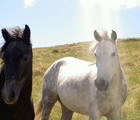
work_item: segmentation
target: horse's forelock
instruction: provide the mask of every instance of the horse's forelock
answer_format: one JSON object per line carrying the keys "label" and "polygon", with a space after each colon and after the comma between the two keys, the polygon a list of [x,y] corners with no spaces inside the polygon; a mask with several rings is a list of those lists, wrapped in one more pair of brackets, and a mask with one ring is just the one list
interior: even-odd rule
{"label": "horse's forelock", "polygon": [[23,29],[22,29],[19,27],[15,27],[14,29],[10,29],[9,32],[11,36],[11,38],[16,38],[14,39],[18,38],[22,38],[23,34]]}
{"label": "horse's forelock", "polygon": [[[7,41],[4,43],[0,50],[2,52],[4,52],[7,47],[8,47],[9,43],[11,43],[13,41],[18,40],[22,40],[23,33],[23,29],[22,29],[19,27],[14,27],[16,28],[8,29],[9,34],[10,32],[11,40],[7,42]],[[31,47],[31,44],[30,45]]]}
{"label": "horse's forelock", "polygon": [[103,39],[108,39],[109,37],[108,32],[106,31],[104,31],[101,35]]}
{"label": "horse's forelock", "polygon": [[111,38],[111,34],[110,36],[111,33],[106,30],[102,31],[100,31],[99,34],[101,36],[102,40],[100,41],[105,40],[105,41],[109,40],[114,42]]}

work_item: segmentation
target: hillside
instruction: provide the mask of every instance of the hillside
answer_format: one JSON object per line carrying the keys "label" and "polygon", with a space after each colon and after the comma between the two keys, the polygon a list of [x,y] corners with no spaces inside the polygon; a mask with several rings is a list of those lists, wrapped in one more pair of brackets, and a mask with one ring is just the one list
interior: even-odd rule
{"label": "hillside", "polygon": [[[140,39],[127,39],[123,40],[118,40],[118,45],[117,43],[119,56],[120,58],[120,62],[125,74],[126,79],[128,82],[128,86],[129,92],[128,97],[123,108],[122,120],[140,120]],[[95,61],[95,57],[93,56],[91,51],[89,49],[90,45],[91,47],[92,42],[81,42],[83,43],[79,43],[66,45],[52,47],[42,48],[34,48],[33,51],[34,58],[33,61],[33,99],[35,104],[40,100],[41,94],[42,80],[44,73],[51,64],[58,59],[62,57],[70,56],[90,61]],[[54,108],[53,110],[53,114],[51,114],[51,120],[59,120],[61,112],[59,104],[57,103]],[[77,114],[75,114],[73,118],[73,120],[88,120],[88,117]]]}

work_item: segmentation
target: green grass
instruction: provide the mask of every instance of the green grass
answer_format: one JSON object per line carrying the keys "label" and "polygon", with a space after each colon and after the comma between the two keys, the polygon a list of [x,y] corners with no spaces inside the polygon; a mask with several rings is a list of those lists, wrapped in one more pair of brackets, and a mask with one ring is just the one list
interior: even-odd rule
{"label": "green grass", "polygon": [[[117,45],[118,47],[118,51],[120,59],[120,63],[124,71],[126,79],[128,83],[128,89],[129,93],[126,101],[123,107],[122,112],[122,120],[140,120],[140,39],[127,39],[123,40],[119,40]],[[33,94],[32,92],[34,102],[36,105],[39,100],[41,96],[42,80],[44,73],[51,64],[58,59],[63,57],[70,56],[90,61],[95,61],[95,57],[93,56],[91,51],[89,49],[90,45],[91,47],[91,42],[82,42],[84,43],[79,43],[67,45],[43,48],[37,48],[33,49],[34,56],[33,63]],[[51,114],[51,119],[49,120],[60,120],[61,112],[61,111],[59,103],[56,103]],[[88,117],[75,113],[72,120],[88,120]],[[103,120],[107,120],[104,118],[100,119]]]}

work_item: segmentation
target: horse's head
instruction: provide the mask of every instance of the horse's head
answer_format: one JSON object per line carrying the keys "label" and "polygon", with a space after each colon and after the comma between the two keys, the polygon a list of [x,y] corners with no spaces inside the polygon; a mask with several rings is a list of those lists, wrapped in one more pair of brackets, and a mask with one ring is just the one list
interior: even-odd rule
{"label": "horse's head", "polygon": [[119,65],[119,60],[117,50],[116,44],[114,43],[116,43],[117,35],[115,31],[112,31],[111,36],[112,37],[108,37],[108,33],[106,32],[103,33],[103,35],[99,35],[97,31],[95,29],[94,34],[95,39],[98,41],[95,51],[94,49],[94,53],[96,57],[97,74],[97,79],[95,80],[95,84],[98,89],[98,90],[102,91],[106,91],[113,76],[116,72],[117,69],[118,71]]}
{"label": "horse's head", "polygon": [[21,90],[26,83],[25,83],[27,75],[32,73],[28,73],[31,66],[32,58],[32,51],[30,41],[30,29],[26,24],[24,30],[19,29],[21,28],[15,29],[9,33],[6,29],[2,29],[2,34],[5,41],[5,44],[2,46],[1,51],[2,56],[1,57],[3,61],[4,65],[4,73],[5,79],[3,88],[1,91],[1,95],[3,99],[6,104],[14,104],[17,102],[20,95]]}

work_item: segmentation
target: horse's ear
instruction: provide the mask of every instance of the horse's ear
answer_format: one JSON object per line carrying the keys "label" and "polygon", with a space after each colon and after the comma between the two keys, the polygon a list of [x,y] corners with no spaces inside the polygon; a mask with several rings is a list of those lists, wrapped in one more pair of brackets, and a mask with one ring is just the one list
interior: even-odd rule
{"label": "horse's ear", "polygon": [[2,35],[5,41],[8,42],[10,40],[11,36],[7,30],[6,29],[2,29],[2,31],[1,29]]}
{"label": "horse's ear", "polygon": [[23,39],[25,43],[30,44],[30,29],[28,25],[25,25],[25,28],[23,32]]}
{"label": "horse's ear", "polygon": [[113,30],[112,29],[111,38],[111,39],[115,41],[117,39],[117,35],[115,31]]}
{"label": "horse's ear", "polygon": [[95,29],[94,34],[94,36],[97,41],[101,41],[102,39],[102,38]]}

